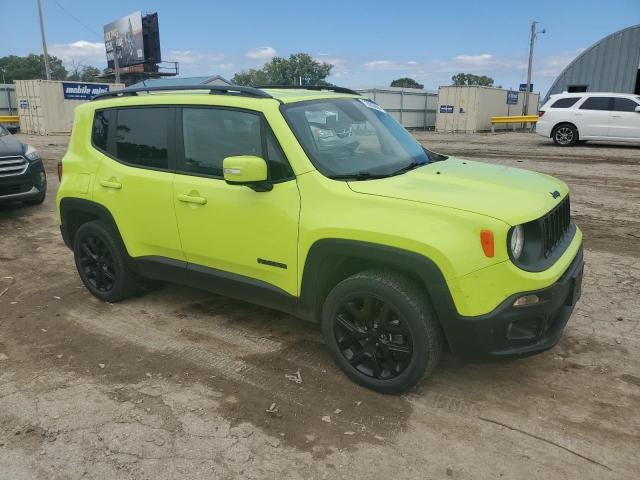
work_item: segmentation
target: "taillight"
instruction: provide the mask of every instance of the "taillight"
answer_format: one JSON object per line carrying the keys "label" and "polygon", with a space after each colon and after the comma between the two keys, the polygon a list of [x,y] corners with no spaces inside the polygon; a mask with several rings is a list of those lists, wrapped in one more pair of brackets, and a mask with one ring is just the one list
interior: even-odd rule
{"label": "taillight", "polygon": [[545,112],[546,111],[540,110],[538,113],[539,118],[543,117],[543,116]]}
{"label": "taillight", "polygon": [[57,173],[59,181],[61,181],[62,176],[63,172],[63,168],[62,161],[59,161],[57,165]]}

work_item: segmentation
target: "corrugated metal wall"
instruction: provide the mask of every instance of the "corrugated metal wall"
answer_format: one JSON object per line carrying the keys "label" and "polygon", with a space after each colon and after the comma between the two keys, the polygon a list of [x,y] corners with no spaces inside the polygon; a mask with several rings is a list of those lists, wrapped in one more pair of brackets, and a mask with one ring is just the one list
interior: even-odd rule
{"label": "corrugated metal wall", "polygon": [[15,92],[15,85],[11,84],[0,84],[0,115],[17,115],[17,110]]}
{"label": "corrugated metal wall", "polygon": [[601,40],[583,52],[566,67],[553,84],[544,100],[545,103],[549,96],[567,91],[570,85],[587,85],[587,91],[594,92],[607,92],[634,93],[637,75],[640,64],[640,24],[612,34]]}
{"label": "corrugated metal wall", "polygon": [[406,128],[420,128],[431,129],[435,128],[437,99],[437,93],[418,89],[391,87],[373,87],[375,88],[356,89],[359,93],[374,101]]}

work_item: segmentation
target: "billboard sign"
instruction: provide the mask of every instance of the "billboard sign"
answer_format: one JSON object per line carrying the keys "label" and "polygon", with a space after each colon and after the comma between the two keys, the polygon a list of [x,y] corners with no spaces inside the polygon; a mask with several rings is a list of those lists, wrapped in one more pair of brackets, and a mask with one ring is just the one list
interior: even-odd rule
{"label": "billboard sign", "polygon": [[108,67],[115,68],[114,55],[118,54],[118,67],[124,67],[145,63],[142,21],[142,13],[139,11],[119,19],[104,26],[104,36]]}
{"label": "billboard sign", "polygon": [[107,84],[84,83],[74,82],[62,82],[64,99],[71,100],[90,100],[98,94],[109,92],[109,85]]}
{"label": "billboard sign", "polygon": [[507,99],[506,103],[510,105],[517,105],[518,103],[518,97],[519,95],[517,91],[508,91],[507,94]]}

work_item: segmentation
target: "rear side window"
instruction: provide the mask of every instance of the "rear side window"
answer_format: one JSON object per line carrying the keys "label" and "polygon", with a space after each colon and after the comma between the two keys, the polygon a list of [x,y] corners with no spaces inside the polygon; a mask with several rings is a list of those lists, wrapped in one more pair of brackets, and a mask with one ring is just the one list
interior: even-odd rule
{"label": "rear side window", "polygon": [[574,105],[580,98],[581,97],[570,97],[566,98],[562,98],[553,103],[550,108],[568,108]]}
{"label": "rear side window", "polygon": [[[266,127],[258,114],[235,110],[211,108],[196,108],[182,107],[182,131],[184,151],[184,169],[186,173],[198,174],[219,177],[223,177],[223,161],[227,156],[248,155],[260,156],[269,162],[270,179],[281,180],[293,176],[290,167],[271,132]],[[267,132],[265,141],[263,144],[263,132]]]}
{"label": "rear side window", "polygon": [[585,110],[611,110],[613,97],[588,97],[585,101],[580,107],[580,109]]}
{"label": "rear side window", "polygon": [[168,169],[169,108],[163,107],[148,107],[146,108],[132,108],[118,109],[116,115],[115,142],[115,157],[120,161],[137,166],[151,168]]}
{"label": "rear side window", "polygon": [[621,98],[616,97],[614,100],[614,104],[613,111],[630,112],[634,112],[636,107],[640,105],[631,99],[619,97]]}
{"label": "rear side window", "polygon": [[106,152],[108,143],[108,132],[110,111],[104,110],[95,111],[92,132],[92,142],[94,146]]}

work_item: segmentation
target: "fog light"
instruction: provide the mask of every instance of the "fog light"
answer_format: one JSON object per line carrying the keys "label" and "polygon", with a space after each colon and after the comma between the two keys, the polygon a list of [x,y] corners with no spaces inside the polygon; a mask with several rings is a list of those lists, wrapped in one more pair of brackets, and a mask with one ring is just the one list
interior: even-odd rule
{"label": "fog light", "polygon": [[519,307],[531,305],[538,303],[540,300],[538,296],[534,294],[530,294],[532,295],[527,295],[520,297],[513,302],[513,306],[515,307]]}
{"label": "fog light", "polygon": [[515,321],[510,323],[507,327],[506,336],[508,340],[530,340],[539,335],[540,329],[540,322],[535,318],[529,318]]}

